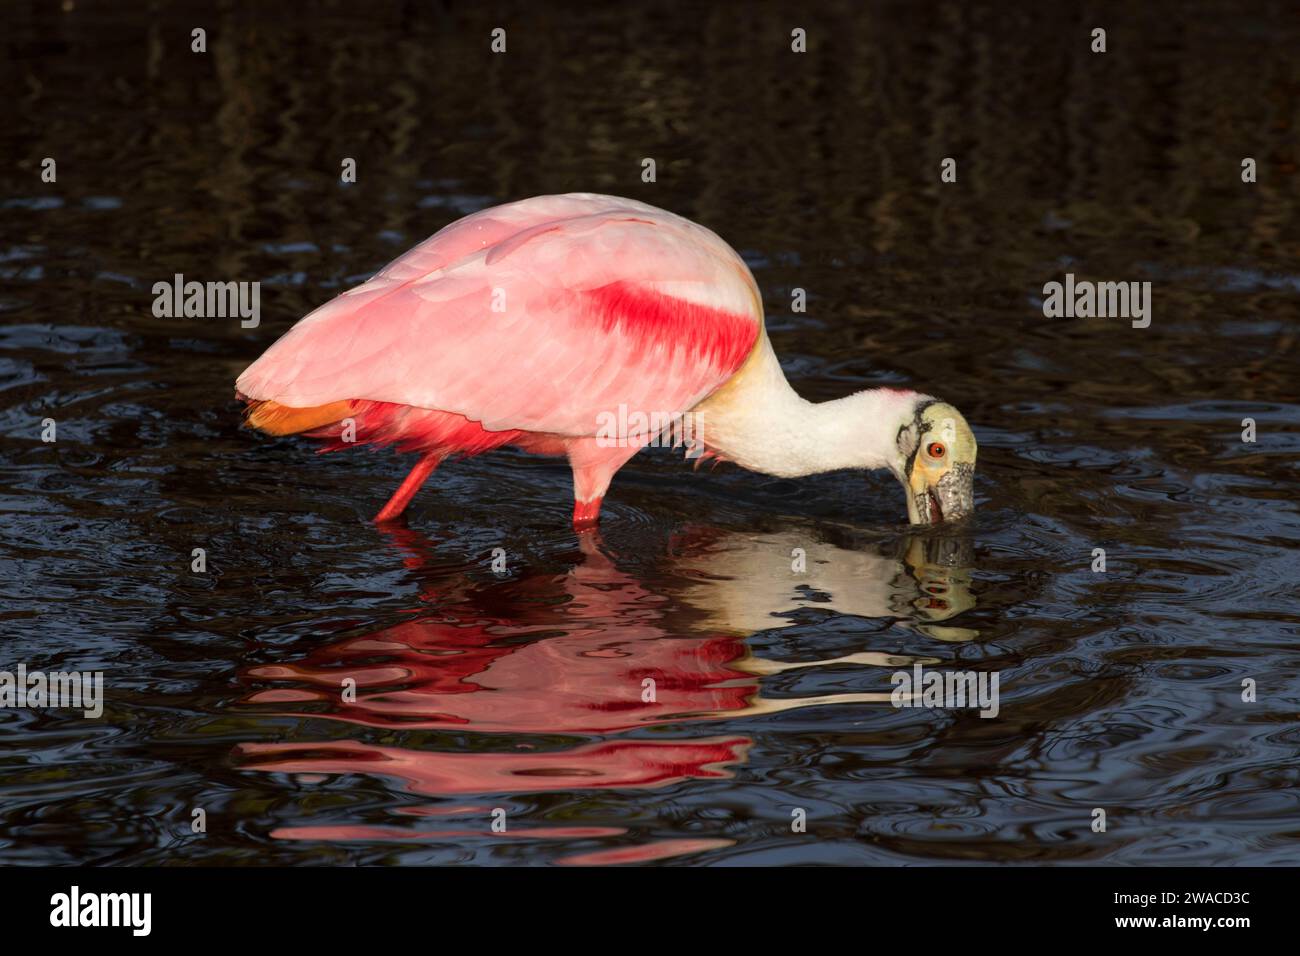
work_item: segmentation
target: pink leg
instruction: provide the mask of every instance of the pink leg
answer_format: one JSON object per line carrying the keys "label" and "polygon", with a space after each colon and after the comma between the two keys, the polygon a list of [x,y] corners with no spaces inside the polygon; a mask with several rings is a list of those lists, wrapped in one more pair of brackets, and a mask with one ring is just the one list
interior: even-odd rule
{"label": "pink leg", "polygon": [[390,521],[403,513],[413,497],[442,459],[441,455],[435,452],[428,452],[423,455],[387,503],[375,518],[376,523]]}
{"label": "pink leg", "polygon": [[599,513],[603,497],[597,497],[588,502],[575,501],[573,515],[573,528],[578,531],[590,530],[595,528],[599,519]]}
{"label": "pink leg", "polygon": [[633,447],[603,447],[593,437],[570,440],[568,447],[568,455],[573,473],[575,503],[573,517],[573,528],[579,531],[590,530],[596,526],[603,498],[615,473],[642,447],[644,443],[637,444]]}

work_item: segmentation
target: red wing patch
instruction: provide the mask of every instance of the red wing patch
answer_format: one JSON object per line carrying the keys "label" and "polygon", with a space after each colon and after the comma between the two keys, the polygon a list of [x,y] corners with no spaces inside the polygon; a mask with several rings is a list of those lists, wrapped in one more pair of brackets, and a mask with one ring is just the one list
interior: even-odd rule
{"label": "red wing patch", "polygon": [[618,281],[581,294],[586,299],[590,313],[605,333],[621,331],[645,349],[679,347],[728,374],[739,369],[751,352],[758,337],[758,327],[752,316],[693,303],[627,282]]}

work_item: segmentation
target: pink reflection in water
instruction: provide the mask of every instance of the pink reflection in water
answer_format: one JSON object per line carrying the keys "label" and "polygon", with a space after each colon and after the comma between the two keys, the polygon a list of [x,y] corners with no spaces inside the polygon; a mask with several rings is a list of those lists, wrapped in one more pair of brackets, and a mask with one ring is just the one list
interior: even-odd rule
{"label": "pink reflection in water", "polygon": [[684,838],[658,841],[636,846],[616,848],[566,856],[554,861],[562,865],[597,866],[656,861],[705,851],[725,848],[733,845],[735,841],[726,839],[695,839]]}
{"label": "pink reflection in water", "polygon": [[368,841],[431,841],[447,839],[479,838],[500,839],[579,839],[624,835],[626,829],[613,827],[535,827],[509,830],[500,834],[487,830],[459,830],[419,831],[395,827],[351,825],[284,827],[272,831],[272,838],[292,840]]}
{"label": "pink reflection in water", "polygon": [[728,766],[741,761],[749,741],[744,738],[690,740],[686,741],[608,741],[555,752],[499,753],[432,752],[372,745],[354,741],[276,744],[244,744],[236,750],[246,769],[291,773],[366,773],[402,779],[410,792],[432,795],[539,792],[657,786],[695,778],[728,778]]}

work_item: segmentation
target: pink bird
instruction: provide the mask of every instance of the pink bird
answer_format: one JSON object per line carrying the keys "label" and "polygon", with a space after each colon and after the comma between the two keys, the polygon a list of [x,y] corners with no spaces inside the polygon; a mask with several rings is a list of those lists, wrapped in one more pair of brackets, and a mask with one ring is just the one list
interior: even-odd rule
{"label": "pink bird", "polygon": [[420,459],[375,520],[399,517],[434,469],[449,456],[473,455],[506,445],[541,454],[567,456],[574,476],[574,528],[592,527],[614,474],[641,448],[656,442],[688,442],[689,454],[724,459],[765,474],[792,477],[841,469],[888,469],[904,484],[910,521],[923,525],[972,512],[975,438],[958,410],[925,394],[882,387],[820,404],[801,399],[787,381],[765,333],[760,292],[743,259],[713,232],[686,219],[637,201],[588,193],[538,197],[480,211],[451,224],[389,264],[371,279],[324,304],[292,327],[236,380],[237,396],[247,402],[247,423],[273,436],[297,433],[328,440],[330,449],[366,443],[420,452]]}

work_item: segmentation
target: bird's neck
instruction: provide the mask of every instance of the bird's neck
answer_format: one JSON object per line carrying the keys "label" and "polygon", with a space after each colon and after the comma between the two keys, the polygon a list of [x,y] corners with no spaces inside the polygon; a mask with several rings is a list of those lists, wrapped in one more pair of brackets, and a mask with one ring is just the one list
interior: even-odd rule
{"label": "bird's neck", "polygon": [[724,458],[751,470],[780,477],[794,477],[849,468],[872,469],[888,467],[897,456],[897,435],[900,425],[908,420],[916,399],[915,393],[888,389],[868,390],[818,404],[800,397],[788,382],[765,336],[747,363],[728,384],[696,410],[704,416],[700,425],[705,444]]}

